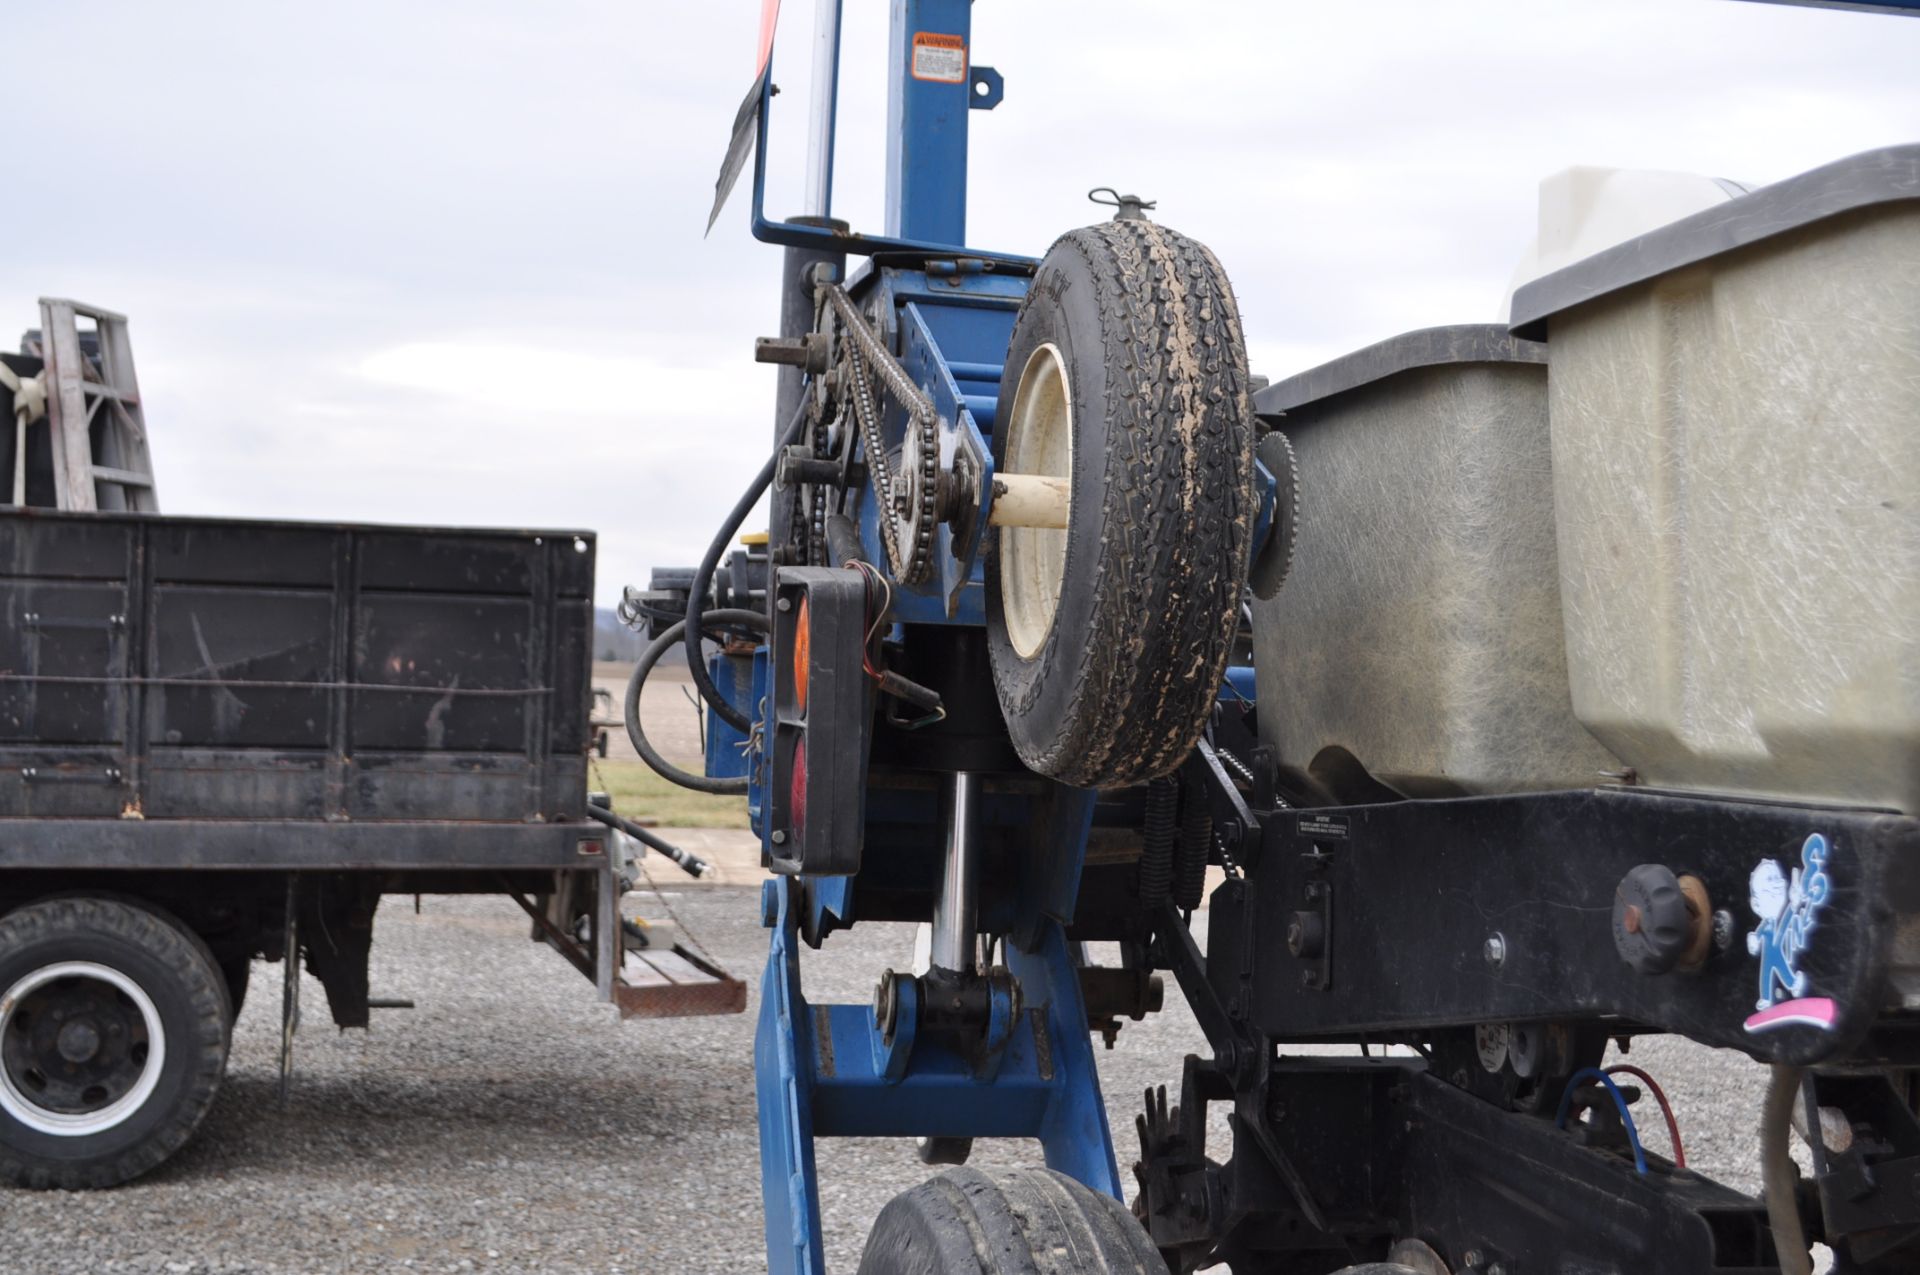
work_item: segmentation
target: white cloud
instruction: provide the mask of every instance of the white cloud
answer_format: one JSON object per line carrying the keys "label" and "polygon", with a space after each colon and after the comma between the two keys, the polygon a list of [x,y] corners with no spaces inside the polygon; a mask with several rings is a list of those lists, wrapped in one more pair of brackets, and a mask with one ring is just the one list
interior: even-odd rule
{"label": "white cloud", "polygon": [[[165,506],[181,512],[600,527],[602,597],[657,566],[690,563],[760,461],[772,431],[772,370],[751,364],[751,340],[774,328],[777,252],[747,238],[743,189],[709,239],[700,234],[733,111],[750,76],[759,0],[669,5],[606,0],[343,1],[311,7],[102,0],[10,10],[0,99],[13,171],[37,176],[0,208],[0,324],[31,325],[38,294],[79,295],[131,314]],[[1276,378],[1413,326],[1488,318],[1531,234],[1538,179],[1574,163],[1653,167],[1771,181],[1861,149],[1920,137],[1920,21],[1720,0],[1377,0],[1364,4],[979,0],[974,55],[1008,77],[1004,105],[972,116],[971,239],[985,247],[1038,254],[1059,231],[1097,217],[1083,192],[1107,183],[1160,199],[1159,217],[1209,242],[1234,276],[1256,369]],[[837,210],[870,227],[882,216],[886,5],[848,5]],[[778,216],[799,203],[810,5],[789,0],[779,46],[770,208]]]}
{"label": "white cloud", "polygon": [[359,361],[354,374],[378,384],[425,393],[456,404],[464,411],[481,411],[493,416],[521,418],[530,424],[575,418],[631,417],[637,414],[692,426],[738,417],[758,402],[737,380],[729,392],[716,393],[729,369],[667,364],[635,354],[596,354],[576,349],[489,341],[444,340],[409,343],[377,350]]}

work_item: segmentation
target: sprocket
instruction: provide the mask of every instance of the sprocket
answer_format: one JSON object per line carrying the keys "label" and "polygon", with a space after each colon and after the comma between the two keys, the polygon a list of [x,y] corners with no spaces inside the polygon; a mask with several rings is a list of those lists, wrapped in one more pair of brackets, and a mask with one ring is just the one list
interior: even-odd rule
{"label": "sprocket", "polygon": [[[894,516],[898,526],[897,534],[902,544],[910,547],[910,561],[918,565],[923,573],[930,562],[938,525],[937,500],[939,485],[939,446],[931,422],[910,417],[901,452],[901,486],[896,489]],[[906,580],[905,574],[897,572],[901,579]]]}
{"label": "sprocket", "polygon": [[1300,486],[1295,453],[1286,435],[1273,429],[1259,443],[1256,453],[1260,462],[1275,478],[1274,502],[1268,538],[1250,564],[1249,583],[1255,596],[1265,602],[1276,595],[1290,571],[1295,553],[1299,520]]}

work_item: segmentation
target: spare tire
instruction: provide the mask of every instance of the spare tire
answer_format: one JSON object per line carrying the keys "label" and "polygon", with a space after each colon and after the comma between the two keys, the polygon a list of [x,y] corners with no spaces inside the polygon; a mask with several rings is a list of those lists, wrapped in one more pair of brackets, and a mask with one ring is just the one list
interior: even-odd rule
{"label": "spare tire", "polygon": [[1254,488],[1255,429],[1238,308],[1221,266],[1205,246],[1154,223],[1130,219],[1072,231],[1051,246],[1030,287],[1014,328],[999,398],[994,441],[995,471],[1066,478],[1070,494],[1066,528],[1002,527],[986,565],[986,604],[993,678],[1015,748],[1028,768],[1080,788],[1133,785],[1170,773],[1187,756],[1203,728],[1226,667],[1245,586],[1257,503]]}

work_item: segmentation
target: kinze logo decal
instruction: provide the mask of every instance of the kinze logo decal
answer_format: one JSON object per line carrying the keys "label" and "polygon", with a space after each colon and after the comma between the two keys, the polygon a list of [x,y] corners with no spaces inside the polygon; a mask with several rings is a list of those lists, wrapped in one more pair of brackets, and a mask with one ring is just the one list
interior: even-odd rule
{"label": "kinze logo decal", "polygon": [[1827,869],[1830,846],[1824,834],[1809,834],[1801,850],[1801,866],[1793,868],[1789,879],[1778,860],[1761,860],[1750,876],[1750,905],[1760,923],[1747,937],[1748,952],[1759,956],[1759,996],[1755,1013],[1745,1020],[1745,1030],[1753,1034],[1795,1025],[1833,1030],[1838,1008],[1830,998],[1807,996],[1808,978],[1798,966],[1817,926],[1818,917],[1833,888]]}

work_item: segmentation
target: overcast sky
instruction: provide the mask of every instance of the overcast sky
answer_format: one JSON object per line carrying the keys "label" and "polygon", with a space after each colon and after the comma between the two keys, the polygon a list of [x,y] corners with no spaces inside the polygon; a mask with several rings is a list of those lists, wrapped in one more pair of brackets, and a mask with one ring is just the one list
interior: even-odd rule
{"label": "overcast sky", "polygon": [[[751,339],[775,330],[775,250],[750,240],[743,189],[708,239],[701,232],[733,112],[752,75],[759,0],[244,3],[5,3],[0,103],[7,161],[0,216],[0,343],[37,321],[38,295],[70,295],[130,314],[163,505],[169,512],[598,529],[602,601],[656,565],[691,565],[769,445],[773,372],[751,363]],[[1006,76],[1005,103],[972,118],[971,242],[1038,256],[1058,232],[1102,216],[1083,193],[1106,184],[1159,199],[1157,218],[1213,246],[1240,294],[1254,370],[1277,379],[1369,342],[1424,325],[1491,319],[1533,232],[1538,180],[1573,163],[1688,170],[1765,183],[1874,146],[1920,139],[1920,20],[1719,0],[1275,0],[1271,3],[977,0],[973,56]],[[848,0],[836,213],[880,229],[887,5]],[[773,214],[799,210],[811,4],[788,0],[776,49]]]}

